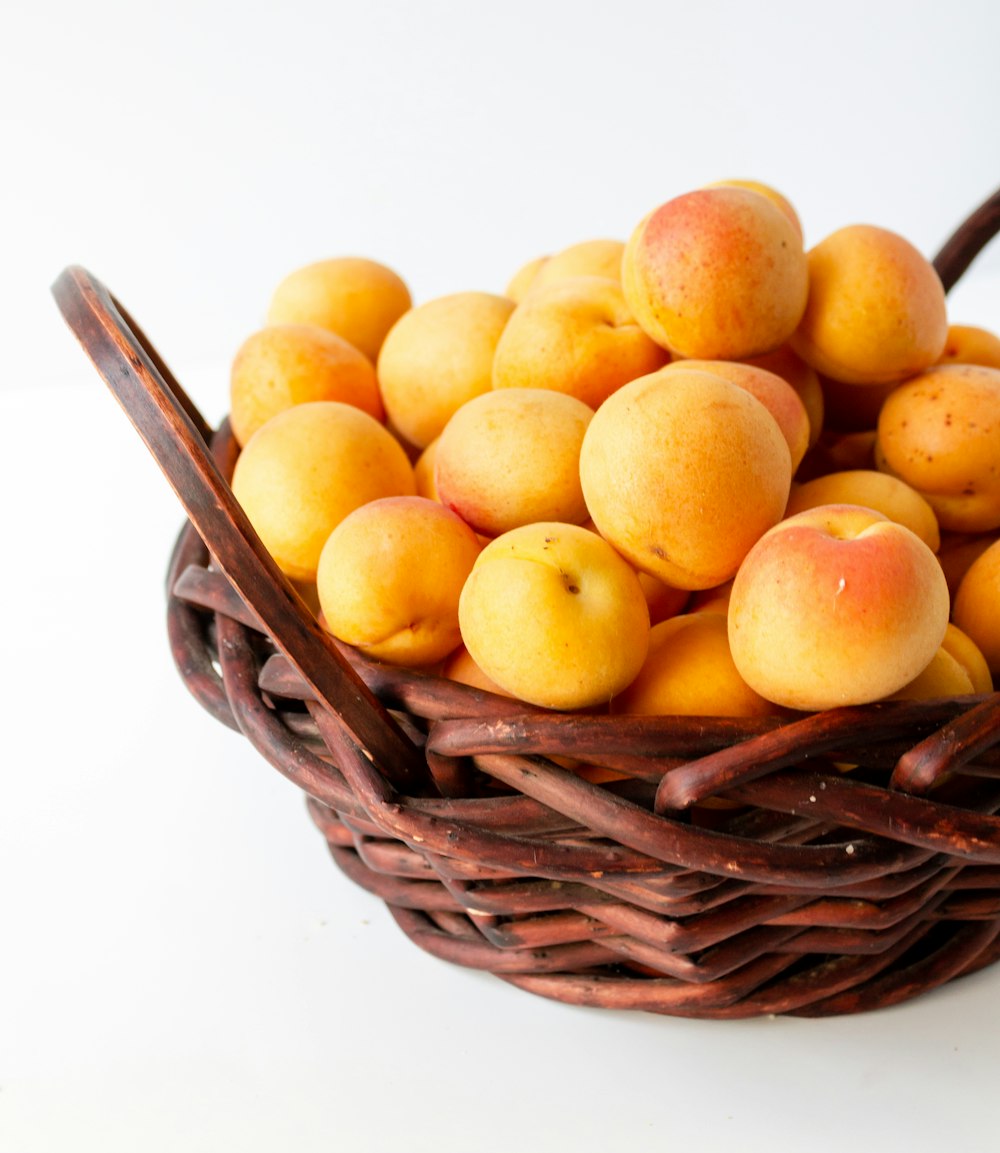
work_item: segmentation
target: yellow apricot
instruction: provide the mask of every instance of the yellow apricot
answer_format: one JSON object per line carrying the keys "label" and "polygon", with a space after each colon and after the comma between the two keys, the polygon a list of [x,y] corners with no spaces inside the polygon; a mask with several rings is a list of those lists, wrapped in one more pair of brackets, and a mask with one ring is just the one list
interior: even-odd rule
{"label": "yellow apricot", "polygon": [[890,699],[907,700],[929,700],[957,696],[970,695],[974,691],[972,682],[968,672],[954,656],[941,647],[936,652],[927,666],[909,683],[892,695]]}
{"label": "yellow apricot", "polygon": [[609,544],[593,532],[576,525],[544,522],[521,526],[492,540],[481,552],[463,590],[458,608],[463,642],[471,655],[488,677],[516,697],[545,708],[578,709],[603,704],[625,688],[638,673],[648,650],[650,625],[647,606],[635,572]]}
{"label": "yellow apricot", "polygon": [[405,313],[390,330],[382,346],[377,363],[378,380],[389,420],[409,443],[422,449],[438,436],[453,413],[467,401],[491,389],[493,359],[499,339],[515,306],[507,297],[469,291],[436,298]]}
{"label": "yellow apricot", "polygon": [[540,270],[550,257],[541,256],[532,259],[521,266],[515,273],[508,283],[504,295],[516,304],[520,303],[527,294],[534,282]]}
{"label": "yellow apricot", "polygon": [[923,497],[903,481],[871,468],[830,473],[807,482],[793,486],[785,513],[786,517],[816,506],[835,504],[852,504],[874,509],[893,521],[906,526],[924,541],[932,551],[936,552],[940,544],[940,534],[936,517],[931,507]]}
{"label": "yellow apricot", "polygon": [[1000,370],[982,366],[956,365],[932,368],[899,385],[885,401],[878,421],[877,467],[898,476],[922,494],[934,510],[942,528],[960,532],[987,532],[1000,527]]}
{"label": "yellow apricot", "polygon": [[946,345],[947,321],[943,286],[932,264],[909,242],[892,231],[869,225],[851,225],[835,231],[808,252],[808,303],[791,343],[796,352],[823,375],[851,384],[875,384],[902,380],[933,364]]}
{"label": "yellow apricot", "polygon": [[976,643],[953,622],[949,622],[942,647],[947,652],[959,663],[968,675],[972,685],[972,692],[986,694],[994,691],[989,666],[985,657]]}
{"label": "yellow apricot", "polygon": [[996,533],[982,534],[970,534],[947,532],[942,534],[941,544],[938,551],[938,559],[946,578],[951,596],[954,598],[961,580],[972,563],[998,538]]}
{"label": "yellow apricot", "polygon": [[962,325],[950,325],[944,350],[938,360],[937,364],[970,364],[991,367],[1000,369],[1000,336],[982,327]]}
{"label": "yellow apricot", "polygon": [[546,287],[535,287],[511,316],[497,344],[492,372],[493,388],[544,388],[573,396],[595,409],[620,386],[665,364],[668,355],[636,325],[617,280],[590,276],[557,281]]}
{"label": "yellow apricot", "polygon": [[1000,541],[996,541],[982,553],[967,570],[958,588],[953,608],[953,621],[975,644],[982,653],[994,678],[1000,677],[1000,594]]}
{"label": "yellow apricot", "polygon": [[232,489],[266,548],[286,575],[298,581],[314,581],[320,553],[330,533],[349,512],[366,502],[385,496],[414,494],[414,472],[403,449],[381,423],[355,407],[336,401],[302,403],[276,414],[250,438],[236,461]]}
{"label": "yellow apricot", "polygon": [[447,659],[442,669],[442,676],[471,687],[509,697],[513,696],[488,676],[474,660],[464,645],[460,645]]}
{"label": "yellow apricot", "polygon": [[438,494],[434,475],[438,438],[434,439],[420,454],[414,465],[414,470],[417,495],[436,501],[440,499]]}
{"label": "yellow apricot", "polygon": [[574,244],[555,253],[541,264],[531,285],[531,291],[565,280],[581,276],[597,276],[620,281],[621,268],[625,245],[623,241],[608,239],[597,239]]}
{"label": "yellow apricot", "polygon": [[647,602],[651,624],[656,624],[673,617],[684,611],[690,597],[690,591],[673,587],[647,573],[637,570],[637,575]]}
{"label": "yellow apricot", "polygon": [[319,558],[316,582],[325,627],[339,639],[382,661],[415,666],[431,664],[444,658],[461,643],[457,604],[464,584],[481,550],[474,532],[452,512],[420,496],[400,496],[371,501],[347,514],[329,535]]}
{"label": "yellow apricot", "polygon": [[972,640],[950,621],[942,644],[927,667],[910,683],[893,695],[893,699],[927,700],[974,694],[988,694],[993,691],[992,680],[986,659]]}
{"label": "yellow apricot", "polygon": [[375,363],[383,340],[391,327],[411,305],[410,293],[405,283],[393,270],[373,260],[355,257],[339,257],[316,262],[297,269],[284,278],[274,291],[267,314],[267,324],[314,324],[334,332],[346,339]]}
{"label": "yellow apricot", "polygon": [[729,648],[726,615],[715,612],[694,612],[672,618],[654,626],[650,634],[649,653],[637,677],[624,692],[611,701],[611,712],[621,714],[729,716],[758,716],[775,713],[776,707],[751,688],[737,671]]}
{"label": "yellow apricot", "polygon": [[716,586],[732,577],[752,544],[781,518],[790,491],[791,461],[787,443],[771,413],[748,392],[713,374],[699,371],[662,370],[625,385],[600,406],[585,435],[580,456],[580,474],[588,510],[599,532],[635,566],[675,587],[691,590]]}

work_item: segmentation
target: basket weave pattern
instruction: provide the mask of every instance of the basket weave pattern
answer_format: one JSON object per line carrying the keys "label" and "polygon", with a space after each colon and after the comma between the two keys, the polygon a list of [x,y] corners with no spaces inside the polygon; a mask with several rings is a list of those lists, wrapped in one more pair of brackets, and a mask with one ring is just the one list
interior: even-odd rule
{"label": "basket weave pattern", "polygon": [[[573,1003],[704,1018],[845,1014],[898,1003],[1000,959],[1000,695],[921,702],[885,702],[785,720],[574,715],[549,712],[424,673],[377,664],[323,634],[266,555],[227,488],[237,449],[226,424],[213,435],[147,340],[112,296],[82,270],[67,270],[54,289],[63,313],[165,471],[191,517],[176,543],[168,577],[168,630],[177,667],[192,694],[218,720],[243,733],[266,760],[307,794],[310,813],[342,871],[383,901],[415,944],[450,962],[486,970],[530,992]],[[1000,193],[971,216],[935,261],[948,288],[1000,225]],[[577,762],[613,771],[603,779],[575,772]]]}
{"label": "basket weave pattern", "polygon": [[[892,1004],[1000,957],[1000,765],[1000,697],[893,703],[830,711],[789,724],[721,719],[577,717],[548,713],[455,683],[351,656],[357,670],[427,751],[428,777],[425,797],[398,794],[334,715],[316,706],[302,677],[259,631],[259,624],[222,575],[209,570],[201,539],[186,529],[171,566],[170,634],[175,656],[192,692],[218,719],[242,731],[265,758],[309,795],[309,810],[343,872],[385,901],[397,922],[416,944],[443,959],[493,972],[523,988],[563,1001],[701,1017],[735,1017],[777,1013],[840,1014]],[[570,755],[629,774],[628,778],[595,786],[550,759]],[[715,795],[735,802],[732,810],[705,809],[684,800]],[[927,797],[927,765],[940,782]],[[661,781],[675,787],[658,803]]]}

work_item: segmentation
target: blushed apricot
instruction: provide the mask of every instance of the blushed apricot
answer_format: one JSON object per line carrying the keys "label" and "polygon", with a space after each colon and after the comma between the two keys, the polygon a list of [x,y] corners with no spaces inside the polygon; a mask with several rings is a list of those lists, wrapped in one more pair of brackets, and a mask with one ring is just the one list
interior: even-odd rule
{"label": "blushed apricot", "polygon": [[580,524],[588,517],[579,475],[580,446],[594,412],[577,398],[546,389],[512,388],[488,392],[466,403],[450,419],[437,442],[434,477],[439,499],[480,533],[491,537],[533,521],[554,520]]}
{"label": "blushed apricot", "polygon": [[824,396],[819,377],[815,370],[798,356],[787,343],[769,353],[746,359],[747,363],[774,373],[786,381],[798,394],[806,410],[810,424],[809,447],[814,447],[820,436],[825,422]]}
{"label": "blushed apricot", "polygon": [[286,408],[302,403],[316,401],[338,401],[354,405],[381,422],[385,415],[374,369],[367,357],[342,337],[315,325],[273,325],[258,331],[246,339],[236,353],[230,373],[230,420],[234,435],[241,446],[270,418]]}
{"label": "blushed apricot", "polygon": [[627,301],[637,321],[654,340],[676,356],[706,359],[741,360],[776,349],[793,334],[806,307],[808,275],[801,239],[786,215],[761,194],[734,186],[696,190],[670,200],[643,218],[628,240],[622,266],[622,283]]}
{"label": "blushed apricot", "polygon": [[739,673],[761,696],[792,709],[815,710],[874,701],[899,691],[927,667],[945,636],[950,610],[947,584],[933,553],[913,532],[872,510],[850,505],[825,505],[783,520],[752,547],[734,580],[728,619],[731,651]]}
{"label": "blushed apricot", "polygon": [[803,236],[803,228],[798,214],[789,200],[776,189],[769,185],[758,181],[742,179],[731,179],[714,182],[706,187],[736,187],[755,192],[766,197],[787,217],[801,240]]}
{"label": "blushed apricot", "polygon": [[762,403],[775,419],[788,445],[793,473],[798,467],[809,445],[810,431],[809,418],[801,398],[787,381],[769,370],[742,362],[693,359],[675,362],[663,371],[683,371],[696,370],[714,373],[743,389]]}

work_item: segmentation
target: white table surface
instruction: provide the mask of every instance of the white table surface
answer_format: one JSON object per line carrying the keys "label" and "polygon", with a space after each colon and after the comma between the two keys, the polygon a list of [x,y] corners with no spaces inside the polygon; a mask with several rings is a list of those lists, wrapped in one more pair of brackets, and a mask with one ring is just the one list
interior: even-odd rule
{"label": "white table surface", "polygon": [[[6,748],[0,786],[3,946],[0,952],[0,1147],[13,1153],[314,1150],[811,1150],[984,1150],[996,1148],[1000,1057],[1000,969],[982,972],[906,1005],[864,1016],[825,1020],[767,1019],[730,1023],[689,1021],[558,1005],[424,955],[403,936],[379,901],[353,886],[333,865],[297,791],[190,698],[171,664],[163,624],[162,579],[180,508],[147,452],[81,353],[78,371],[58,381],[43,377],[0,392],[1,464],[5,514],[3,690]],[[213,420],[224,410],[226,367],[221,364],[189,372],[184,383]],[[982,316],[1000,301],[1000,284],[987,278],[966,292],[966,315]],[[71,341],[54,314],[52,341]]]}

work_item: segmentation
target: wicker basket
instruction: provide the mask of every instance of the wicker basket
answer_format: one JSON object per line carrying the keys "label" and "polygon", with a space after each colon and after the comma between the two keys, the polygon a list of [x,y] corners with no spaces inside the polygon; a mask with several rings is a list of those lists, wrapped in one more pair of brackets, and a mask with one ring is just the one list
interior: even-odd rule
{"label": "wicker basket", "polygon": [[[191,518],[175,546],[168,579],[170,640],[179,671],[195,697],[218,720],[244,733],[265,759],[307,794],[309,811],[343,872],[384,901],[401,928],[421,948],[448,961],[492,972],[523,989],[565,1002],[703,1018],[846,1014],[897,1003],[1000,959],[1000,743],[1000,695],[837,709],[795,720],[558,715],[426,674],[373,663],[325,634],[265,552],[227,486],[237,449],[226,425],[213,434],[143,334],[103,286],[81,268],[69,268],[53,286],[60,309],[170,480]],[[970,216],[934,261],[948,289],[1000,226],[1000,192]],[[554,761],[567,755],[615,770],[624,777],[597,785]],[[709,795],[735,802],[730,808],[705,808]],[[859,766],[845,776],[836,762]]]}

